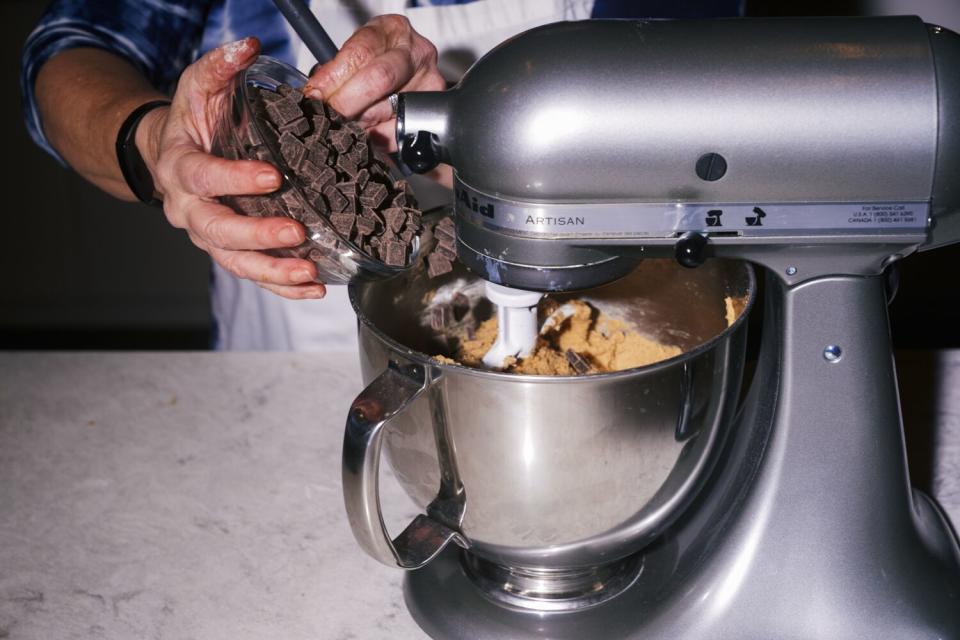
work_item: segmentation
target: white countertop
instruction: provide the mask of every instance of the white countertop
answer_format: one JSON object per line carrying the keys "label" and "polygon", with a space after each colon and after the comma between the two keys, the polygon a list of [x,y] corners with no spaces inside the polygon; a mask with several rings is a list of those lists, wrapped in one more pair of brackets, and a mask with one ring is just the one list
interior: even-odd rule
{"label": "white countertop", "polygon": [[[347,526],[340,489],[340,451],[346,408],[362,386],[355,352],[320,355],[191,353],[169,354],[0,354],[0,638],[50,640],[82,638],[188,640],[264,638],[325,640],[425,638],[402,604],[401,571],[379,565],[360,550]],[[934,403],[918,412],[907,408],[907,424],[927,414],[939,427],[932,463],[932,490],[956,522],[960,521],[960,351],[908,355],[900,361],[913,372],[939,364],[940,382]],[[416,512],[393,482],[385,482],[383,497],[394,532]]]}

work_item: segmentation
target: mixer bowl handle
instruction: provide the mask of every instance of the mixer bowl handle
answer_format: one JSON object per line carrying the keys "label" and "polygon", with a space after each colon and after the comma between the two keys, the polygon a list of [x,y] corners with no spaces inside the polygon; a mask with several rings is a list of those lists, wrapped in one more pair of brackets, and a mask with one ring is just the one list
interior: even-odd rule
{"label": "mixer bowl handle", "polygon": [[383,437],[387,423],[430,387],[433,382],[427,377],[423,367],[418,365],[400,366],[391,361],[388,368],[369,384],[356,398],[352,404],[346,423],[342,463],[343,492],[348,519],[356,540],[369,555],[388,566],[398,566],[405,569],[416,569],[426,564],[452,541],[467,547],[460,533],[425,514],[419,514],[395,539],[391,539],[383,519],[380,503],[378,478]]}

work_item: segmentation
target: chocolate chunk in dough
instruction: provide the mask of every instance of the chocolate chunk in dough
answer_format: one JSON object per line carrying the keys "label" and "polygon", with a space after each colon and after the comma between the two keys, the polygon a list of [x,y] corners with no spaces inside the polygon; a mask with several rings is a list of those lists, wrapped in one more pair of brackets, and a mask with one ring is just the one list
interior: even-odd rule
{"label": "chocolate chunk in dough", "polygon": [[339,190],[332,186],[329,185],[324,188],[322,192],[327,201],[331,212],[338,213],[344,211],[348,203],[347,200]]}
{"label": "chocolate chunk in dough", "polygon": [[432,253],[427,257],[428,269],[428,275],[432,278],[449,272],[453,270],[453,263],[445,257],[436,253]]}
{"label": "chocolate chunk in dough", "polygon": [[386,188],[383,184],[371,182],[364,189],[360,196],[360,201],[363,205],[376,208],[381,205],[387,197],[388,193]]}
{"label": "chocolate chunk in dough", "polygon": [[351,213],[335,213],[330,216],[330,221],[331,223],[338,233],[345,237],[349,237],[354,227],[356,220],[356,216]]}
{"label": "chocolate chunk in dough", "polygon": [[453,310],[449,305],[441,303],[434,306],[430,309],[430,322],[432,330],[439,332],[443,331],[453,323]]}
{"label": "chocolate chunk in dough", "polygon": [[591,368],[589,362],[582,356],[571,349],[567,349],[564,354],[567,361],[577,374],[585,374],[589,372]]}

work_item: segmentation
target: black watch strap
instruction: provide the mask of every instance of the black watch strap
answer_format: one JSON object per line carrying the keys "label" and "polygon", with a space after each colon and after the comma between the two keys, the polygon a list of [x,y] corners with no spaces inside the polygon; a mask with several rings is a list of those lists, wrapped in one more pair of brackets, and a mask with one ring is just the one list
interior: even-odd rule
{"label": "black watch strap", "polygon": [[135,143],[135,138],[138,125],[144,116],[154,109],[170,105],[170,100],[154,100],[141,105],[128,116],[119,129],[116,141],[116,149],[117,159],[123,176],[129,188],[140,201],[154,205],[160,205],[161,201],[154,197],[154,185],[152,177]]}

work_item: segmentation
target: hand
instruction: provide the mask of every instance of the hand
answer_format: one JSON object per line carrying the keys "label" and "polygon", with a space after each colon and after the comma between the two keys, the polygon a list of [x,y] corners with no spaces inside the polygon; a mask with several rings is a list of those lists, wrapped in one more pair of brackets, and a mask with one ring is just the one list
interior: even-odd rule
{"label": "hand", "polygon": [[259,42],[252,37],[211,50],[183,72],[170,108],[149,113],[138,130],[137,143],[154,178],[155,186],[162,197],[166,216],[173,226],[185,229],[193,243],[210,254],[211,258],[234,275],[253,281],[264,288],[291,299],[322,298],[325,294],[324,286],[316,282],[316,268],[310,261],[293,258],[275,258],[257,250],[294,246],[303,242],[306,232],[298,222],[282,217],[257,218],[240,215],[216,201],[217,196],[270,193],[281,185],[281,176],[269,163],[251,160],[233,161],[209,155],[218,116],[229,105],[231,80],[253,62],[259,51]]}
{"label": "hand", "polygon": [[405,16],[383,15],[376,17],[355,32],[344,44],[334,59],[314,70],[304,91],[307,96],[323,100],[347,118],[354,119],[369,132],[377,143],[391,151],[396,151],[395,132],[395,118],[387,99],[389,95],[402,91],[428,91],[443,90],[446,84],[437,67],[437,51],[434,45],[414,30]]}

